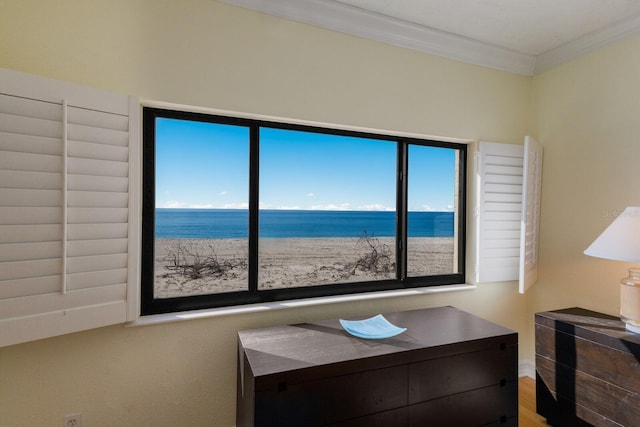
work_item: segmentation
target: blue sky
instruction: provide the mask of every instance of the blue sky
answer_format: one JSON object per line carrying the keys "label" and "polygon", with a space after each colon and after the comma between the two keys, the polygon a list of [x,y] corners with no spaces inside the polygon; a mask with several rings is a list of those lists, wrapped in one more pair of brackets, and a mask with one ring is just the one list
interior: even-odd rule
{"label": "blue sky", "polygon": [[[260,168],[260,208],[267,209],[356,210],[395,210],[396,146],[394,142],[266,128],[261,129]],[[168,119],[157,119],[156,142],[156,206],[160,208],[248,208],[249,131],[245,127]],[[409,211],[435,211],[453,210],[455,157],[453,150],[410,145],[409,184]]]}

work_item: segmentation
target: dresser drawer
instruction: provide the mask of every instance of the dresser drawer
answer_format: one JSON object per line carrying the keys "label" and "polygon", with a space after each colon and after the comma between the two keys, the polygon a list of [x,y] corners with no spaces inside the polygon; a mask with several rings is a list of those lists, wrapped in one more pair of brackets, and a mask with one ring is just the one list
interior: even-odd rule
{"label": "dresser drawer", "polygon": [[407,365],[388,368],[294,384],[283,383],[275,390],[264,391],[256,393],[255,419],[260,421],[259,425],[279,427],[292,426],[321,426],[402,407],[407,405]]}
{"label": "dresser drawer", "polygon": [[408,426],[413,427],[438,426],[480,426],[504,423],[513,425],[517,425],[517,415],[518,384],[517,379],[500,385],[496,385],[440,398],[409,406],[409,419]]}
{"label": "dresser drawer", "polygon": [[[536,369],[539,377],[555,398],[570,402],[577,408],[582,407],[589,411],[596,410],[600,416],[626,426],[638,425],[640,418],[640,395],[593,376],[546,358],[536,356]],[[586,420],[589,415],[586,411],[582,418]]]}
{"label": "dresser drawer", "polygon": [[517,379],[517,345],[502,346],[498,345],[490,349],[429,360],[409,365],[409,404],[417,403],[466,391],[498,384],[505,381]]}
{"label": "dresser drawer", "polygon": [[536,325],[536,354],[566,365],[585,373],[633,392],[640,393],[640,363],[634,354],[624,352],[584,339],[540,325]]}
{"label": "dresser drawer", "polygon": [[407,426],[408,420],[408,409],[405,407],[361,417],[360,418],[352,419],[328,425],[327,427],[402,427]]}

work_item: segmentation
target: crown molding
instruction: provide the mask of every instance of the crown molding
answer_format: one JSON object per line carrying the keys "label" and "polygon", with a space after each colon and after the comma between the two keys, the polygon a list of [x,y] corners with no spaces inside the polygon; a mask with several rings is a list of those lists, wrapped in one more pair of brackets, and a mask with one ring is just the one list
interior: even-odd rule
{"label": "crown molding", "polygon": [[368,11],[333,0],[218,0],[218,1],[279,17],[361,37],[442,57],[522,75],[532,76],[623,39],[640,33],[640,14],[596,32],[587,35],[536,56],[521,53],[461,36]]}
{"label": "crown molding", "polygon": [[636,15],[617,23],[602,30],[591,33],[553,49],[538,55],[536,59],[534,74],[538,74],[582,56],[612,44],[618,41],[640,34],[640,15]]}
{"label": "crown molding", "polygon": [[382,15],[331,0],[219,0],[221,2],[254,10],[276,16],[402,47],[430,54],[523,75],[532,75],[535,65],[535,57],[453,34]]}

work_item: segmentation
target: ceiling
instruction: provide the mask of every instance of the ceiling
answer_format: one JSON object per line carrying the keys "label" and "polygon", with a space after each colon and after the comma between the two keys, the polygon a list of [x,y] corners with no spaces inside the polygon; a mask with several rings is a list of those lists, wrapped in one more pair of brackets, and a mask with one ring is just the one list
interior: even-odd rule
{"label": "ceiling", "polygon": [[535,74],[626,37],[640,33],[640,1],[636,0],[221,0],[221,1],[289,19],[454,59],[526,75]]}

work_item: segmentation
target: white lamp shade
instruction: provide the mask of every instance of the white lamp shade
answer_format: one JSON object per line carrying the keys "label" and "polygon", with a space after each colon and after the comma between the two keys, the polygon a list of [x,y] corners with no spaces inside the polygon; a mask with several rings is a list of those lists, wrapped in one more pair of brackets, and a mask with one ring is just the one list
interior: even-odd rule
{"label": "white lamp shade", "polygon": [[640,207],[627,207],[609,226],[584,252],[586,255],[613,260],[629,262],[640,262]]}

